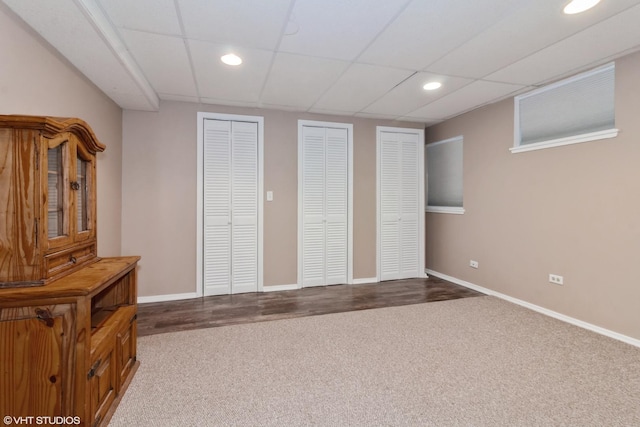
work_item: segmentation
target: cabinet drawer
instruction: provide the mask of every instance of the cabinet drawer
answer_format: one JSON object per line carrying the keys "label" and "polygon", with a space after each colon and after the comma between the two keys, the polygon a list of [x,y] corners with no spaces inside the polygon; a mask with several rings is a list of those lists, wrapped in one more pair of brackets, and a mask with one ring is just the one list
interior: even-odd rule
{"label": "cabinet drawer", "polygon": [[135,306],[131,306],[131,321],[123,324],[116,337],[116,356],[118,379],[118,387],[117,391],[119,394],[123,385],[131,373],[136,362],[137,352],[136,346],[137,324],[135,310]]}
{"label": "cabinet drawer", "polygon": [[96,258],[96,246],[94,242],[90,244],[73,248],[48,255],[44,258],[45,262],[46,278],[50,279],[54,277],[59,277],[73,270],[82,266],[95,258]]}
{"label": "cabinet drawer", "polygon": [[92,363],[91,368],[87,376],[88,380],[90,399],[90,404],[92,419],[91,426],[99,425],[109,410],[116,396],[116,364],[114,360],[114,348],[108,348],[96,357],[92,358]]}

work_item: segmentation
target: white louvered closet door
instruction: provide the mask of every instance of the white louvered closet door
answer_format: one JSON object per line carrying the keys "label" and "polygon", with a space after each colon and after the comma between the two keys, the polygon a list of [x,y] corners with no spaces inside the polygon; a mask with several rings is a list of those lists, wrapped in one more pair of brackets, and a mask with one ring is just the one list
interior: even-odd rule
{"label": "white louvered closet door", "polygon": [[204,187],[204,214],[203,275],[205,295],[214,295],[257,291],[257,243],[258,205],[257,166],[257,123],[207,119],[204,123],[204,166],[203,171]]}
{"label": "white louvered closet door", "polygon": [[419,267],[420,245],[419,232],[420,211],[419,202],[419,170],[418,135],[409,133],[391,132],[381,132],[379,153],[380,205],[380,280],[392,280],[405,278],[420,277]]}
{"label": "white louvered closet door", "polygon": [[301,266],[303,287],[347,283],[348,275],[348,137],[346,129],[304,126],[302,134],[302,249]]}

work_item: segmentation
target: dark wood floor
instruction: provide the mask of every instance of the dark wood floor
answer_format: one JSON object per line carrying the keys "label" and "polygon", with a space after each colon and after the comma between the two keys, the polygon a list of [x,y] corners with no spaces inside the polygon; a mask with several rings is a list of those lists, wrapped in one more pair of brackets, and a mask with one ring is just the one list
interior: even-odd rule
{"label": "dark wood floor", "polygon": [[483,294],[438,278],[432,277],[426,279],[412,279],[382,282],[377,284],[341,285],[308,288],[288,291],[215,296],[180,301],[140,304],[138,310],[138,336],[229,325],[360,310],[431,302],[478,296]]}

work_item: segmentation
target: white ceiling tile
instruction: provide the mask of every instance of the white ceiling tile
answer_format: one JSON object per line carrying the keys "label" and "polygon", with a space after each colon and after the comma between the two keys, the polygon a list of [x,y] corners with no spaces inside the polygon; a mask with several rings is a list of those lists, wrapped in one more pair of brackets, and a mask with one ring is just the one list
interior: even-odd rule
{"label": "white ceiling tile", "polygon": [[195,83],[193,78],[185,44],[182,38],[128,30],[120,30],[123,39],[136,59],[138,64],[156,92],[179,94],[187,96],[197,96]]}
{"label": "white ceiling tile", "polygon": [[200,101],[199,97],[193,96],[188,96],[178,95],[172,94],[158,93],[158,95],[161,100],[168,101],[190,102],[195,103],[199,103]]}
{"label": "white ceiling tile", "polygon": [[482,81],[476,81],[458,90],[408,114],[405,116],[417,118],[424,118],[430,120],[439,120],[448,118],[458,114],[505,97],[522,89],[524,86]]}
{"label": "white ceiling tile", "polygon": [[326,109],[347,112],[355,112],[361,110],[382,96],[414,73],[412,71],[362,64],[352,64],[340,78],[320,99],[312,108],[317,109]]}
{"label": "white ceiling tile", "polygon": [[115,26],[123,28],[158,33],[172,35],[181,35],[179,22],[173,0],[98,0]]}
{"label": "white ceiling tile", "polygon": [[329,7],[328,1],[308,0],[297,0],[292,12],[287,32],[294,33],[283,37],[279,49],[284,52],[304,54],[311,52],[316,56],[338,59],[351,60],[355,58],[405,5],[408,0],[388,0],[371,5],[371,0],[354,0],[338,2],[334,2],[335,7]]}
{"label": "white ceiling tile", "polygon": [[428,67],[429,72],[460,75],[466,77],[481,78],[521,59],[556,42],[572,35],[627,8],[638,0],[621,0],[613,2],[603,2],[594,12],[576,16],[565,15],[562,11],[562,5],[556,0],[536,0],[486,30]]}
{"label": "white ceiling tile", "polygon": [[183,23],[187,37],[202,40],[210,41],[234,47],[248,47],[268,49],[275,49],[287,18],[291,0],[270,0],[266,1],[254,0],[178,0]]}
{"label": "white ceiling tile", "polygon": [[[382,97],[364,109],[363,111],[369,113],[403,115],[458,89],[463,86],[471,82],[473,80],[455,77],[438,75],[431,73],[419,72],[392,89]],[[443,86],[440,89],[432,91],[426,91],[422,88],[424,84],[431,81],[436,81],[441,82]]]}
{"label": "white ceiling tile", "polygon": [[189,42],[200,97],[242,102],[258,102],[259,98],[272,58],[272,53],[264,50],[245,48],[239,48],[234,50],[243,60],[242,64],[236,67],[230,66],[221,62],[220,57],[230,51],[223,45],[191,40]]}
{"label": "white ceiling tile", "polygon": [[623,14],[618,14],[587,29],[523,59],[488,76],[487,79],[528,85],[540,84],[563,75],[571,74],[579,71],[590,65],[595,65],[603,59],[636,47],[640,47],[640,5],[630,9]]}
{"label": "white ceiling tile", "polygon": [[442,120],[420,118],[419,118],[405,116],[397,118],[398,122],[399,121],[413,122],[422,123],[427,127],[434,125],[441,122]]}
{"label": "white ceiling tile", "polygon": [[278,53],[275,59],[262,95],[261,101],[267,104],[274,104],[309,108],[338,78],[348,66],[348,62],[282,53]]}
{"label": "white ceiling tile", "polygon": [[[640,49],[640,0],[609,0],[582,14],[568,17],[560,12],[567,0],[391,0],[387,1],[353,0],[2,0],[95,84],[123,108],[150,110],[159,103],[156,94],[164,99],[327,113],[396,119],[400,118],[432,123],[513,94],[525,85],[538,85],[567,76]],[[445,87],[436,92],[422,92],[421,85],[432,75],[448,76]],[[246,61],[234,69],[220,63],[219,57],[233,47]]]}
{"label": "white ceiling tile", "polygon": [[249,102],[235,101],[226,99],[222,99],[202,97],[200,98],[201,102],[205,104],[219,105],[254,108],[259,106],[257,102]]}
{"label": "white ceiling tile", "polygon": [[387,120],[396,120],[399,116],[395,114],[378,114],[372,113],[360,112],[353,115],[357,117],[372,119]]}
{"label": "white ceiling tile", "polygon": [[439,0],[414,0],[384,32],[365,51],[358,60],[361,62],[420,70],[439,59],[448,52],[465,42],[484,29],[519,7],[523,0],[485,0],[463,1]]}

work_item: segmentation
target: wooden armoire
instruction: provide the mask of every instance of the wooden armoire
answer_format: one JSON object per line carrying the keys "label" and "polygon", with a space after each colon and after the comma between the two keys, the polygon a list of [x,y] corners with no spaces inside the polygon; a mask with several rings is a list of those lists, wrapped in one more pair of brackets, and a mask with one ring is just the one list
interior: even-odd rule
{"label": "wooden armoire", "polygon": [[97,257],[96,196],[96,153],[105,149],[86,122],[77,119],[25,116],[0,116],[0,415],[13,418],[15,424],[30,417],[41,425],[71,424],[89,426],[106,425],[117,404],[137,369],[136,344],[137,293],[136,267],[139,257]]}

